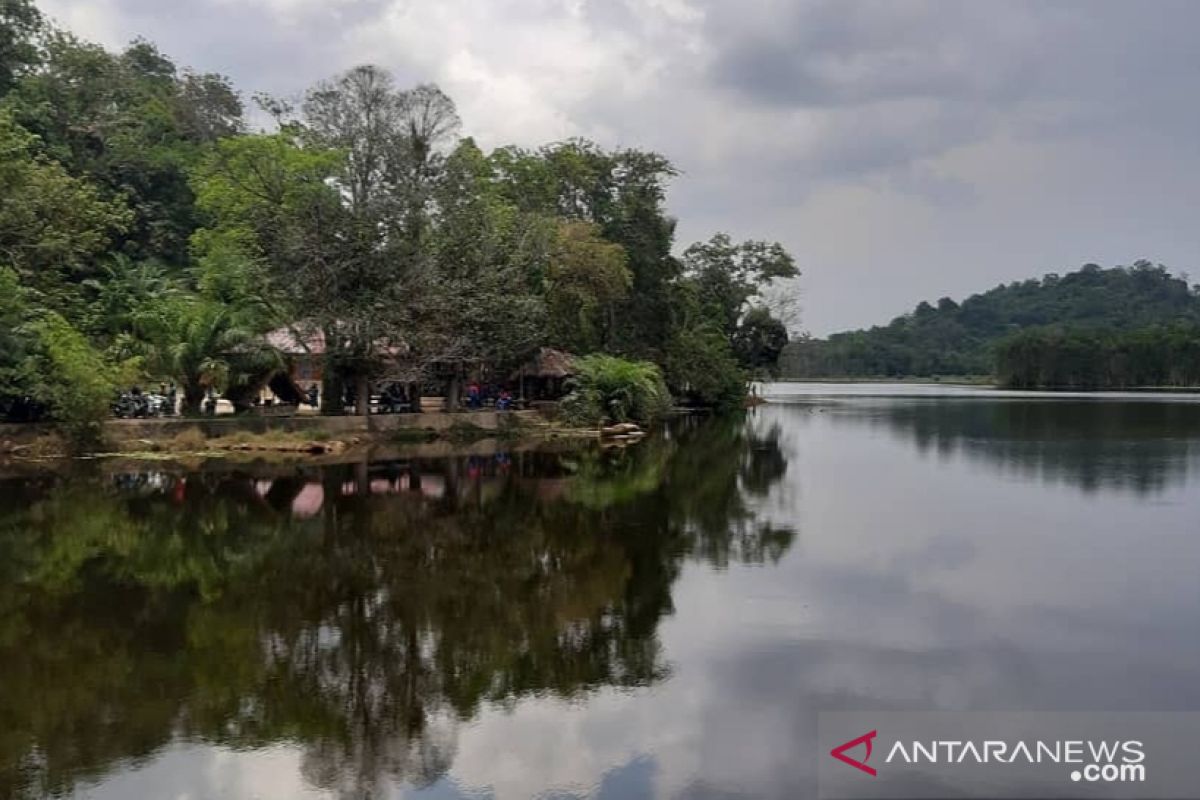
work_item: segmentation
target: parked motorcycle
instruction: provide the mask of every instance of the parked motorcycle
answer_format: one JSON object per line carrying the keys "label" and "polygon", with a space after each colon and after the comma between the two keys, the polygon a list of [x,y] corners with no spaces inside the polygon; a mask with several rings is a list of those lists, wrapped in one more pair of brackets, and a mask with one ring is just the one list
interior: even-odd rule
{"label": "parked motorcycle", "polygon": [[155,393],[145,394],[136,389],[121,393],[113,404],[112,409],[114,416],[124,419],[146,418],[163,416],[168,413],[169,402],[167,397]]}

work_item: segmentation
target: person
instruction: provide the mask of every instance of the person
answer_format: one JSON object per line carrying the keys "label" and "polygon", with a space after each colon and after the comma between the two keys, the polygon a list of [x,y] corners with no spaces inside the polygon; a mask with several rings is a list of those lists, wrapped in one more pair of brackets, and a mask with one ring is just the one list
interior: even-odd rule
{"label": "person", "polygon": [[474,410],[480,408],[481,398],[479,383],[472,381],[468,386],[468,408]]}
{"label": "person", "polygon": [[133,411],[132,416],[136,418],[143,418],[149,415],[149,405],[147,399],[144,395],[140,386],[133,386],[131,391],[132,405]]}
{"label": "person", "polygon": [[392,382],[386,385],[380,396],[379,409],[380,413],[390,414],[399,412],[401,404],[401,400],[399,390],[396,383]]}
{"label": "person", "polygon": [[178,408],[177,388],[173,380],[169,386],[167,393],[167,414],[172,416],[176,415]]}
{"label": "person", "polygon": [[214,388],[210,386],[206,391],[206,398],[204,402],[204,413],[210,416],[215,416],[218,403],[216,393]]}
{"label": "person", "polygon": [[506,388],[501,390],[496,406],[498,410],[508,410],[512,408],[512,393]]}
{"label": "person", "polygon": [[307,394],[308,404],[315,408],[319,408],[319,386],[314,382],[309,388]]}

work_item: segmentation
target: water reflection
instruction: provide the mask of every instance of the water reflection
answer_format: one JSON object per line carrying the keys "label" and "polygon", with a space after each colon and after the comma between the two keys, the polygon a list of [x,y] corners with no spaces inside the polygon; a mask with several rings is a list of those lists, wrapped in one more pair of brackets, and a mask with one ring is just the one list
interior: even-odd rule
{"label": "water reflection", "polygon": [[634,448],[353,464],[284,472],[78,474],[0,481],[0,789],[3,797],[53,795],[145,761],[171,743],[190,742],[246,749],[286,742],[302,747],[301,773],[309,785],[345,797],[375,796],[390,781],[426,786],[445,774],[455,758],[458,727],[487,703],[512,703],[536,694],[576,699],[603,687],[635,689],[660,683],[672,673],[658,635],[659,620],[673,612],[672,588],[688,558],[714,564],[778,561],[794,541],[791,528],[762,521],[754,504],[787,474],[788,461],[779,444],[779,430],[730,423],[686,424]]}
{"label": "water reflection", "polygon": [[963,458],[999,472],[1050,483],[1062,482],[1090,493],[1113,488],[1147,495],[1187,481],[1189,471],[1200,465],[1200,403],[1168,402],[1101,402],[1082,400],[927,399],[861,398],[854,400],[789,407],[793,420],[807,421],[818,408],[836,424],[860,427],[864,425],[888,430],[904,441],[911,441],[922,454],[948,458]]}

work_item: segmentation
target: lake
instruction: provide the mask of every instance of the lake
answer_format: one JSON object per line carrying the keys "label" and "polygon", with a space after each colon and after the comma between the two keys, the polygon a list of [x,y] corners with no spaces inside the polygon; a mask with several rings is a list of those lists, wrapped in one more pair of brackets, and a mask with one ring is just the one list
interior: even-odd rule
{"label": "lake", "polygon": [[0,480],[0,797],[169,798],[422,798],[793,798],[814,796],[818,710],[1200,710],[1200,403],[1185,395],[1020,395],[967,388],[797,384],[761,387],[771,401],[741,420],[681,419],[645,442],[623,450],[581,446],[487,451],[451,458],[401,458],[323,467],[197,464],[192,470],[89,462],[54,474],[27,468]]}

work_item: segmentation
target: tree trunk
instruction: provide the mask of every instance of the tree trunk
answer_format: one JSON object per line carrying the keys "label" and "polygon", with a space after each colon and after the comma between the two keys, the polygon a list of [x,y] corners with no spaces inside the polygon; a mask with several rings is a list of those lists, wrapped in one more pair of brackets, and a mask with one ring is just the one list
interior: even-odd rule
{"label": "tree trunk", "polygon": [[324,363],[320,401],[320,409],[322,414],[329,415],[341,415],[344,411],[344,384],[339,374],[333,369],[333,358],[327,355]]}
{"label": "tree trunk", "polygon": [[200,415],[205,394],[204,388],[196,384],[185,384],[183,388],[182,415],[187,416],[196,416]]}
{"label": "tree trunk", "polygon": [[446,400],[446,410],[453,413],[459,409],[459,399],[461,392],[461,377],[458,369],[456,369],[449,382]]}
{"label": "tree trunk", "polygon": [[355,383],[356,393],[356,414],[359,416],[369,416],[370,410],[370,381],[364,376],[359,375],[356,379]]}

